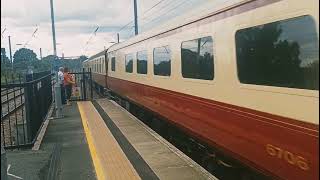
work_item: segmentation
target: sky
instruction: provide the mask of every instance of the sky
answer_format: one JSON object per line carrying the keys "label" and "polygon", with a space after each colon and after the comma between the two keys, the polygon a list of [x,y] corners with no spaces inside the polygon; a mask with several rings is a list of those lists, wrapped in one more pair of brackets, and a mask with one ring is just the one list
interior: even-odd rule
{"label": "sky", "polygon": [[[133,0],[53,0],[54,6],[57,49],[57,54],[61,57],[63,52],[65,57],[85,55],[90,56],[95,54],[110,46],[117,38],[116,33],[125,25],[133,21]],[[52,33],[51,29],[50,6],[50,0],[1,0],[1,47],[6,48],[7,55],[9,53],[8,36],[11,36],[12,53],[20,48],[25,47],[31,49],[40,57],[40,48],[42,48],[42,56],[44,57],[53,53]],[[209,0],[137,0],[138,4],[139,29],[141,33],[145,32],[169,20],[197,7],[203,7]],[[131,23],[120,31],[120,41],[124,41],[133,36],[134,32],[133,23]],[[99,27],[96,34],[92,33]]]}

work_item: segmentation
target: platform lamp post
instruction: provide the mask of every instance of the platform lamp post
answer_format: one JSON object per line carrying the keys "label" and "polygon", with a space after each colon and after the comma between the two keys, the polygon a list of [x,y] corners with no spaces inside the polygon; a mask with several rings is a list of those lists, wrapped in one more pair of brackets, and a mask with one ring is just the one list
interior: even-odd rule
{"label": "platform lamp post", "polygon": [[120,35],[121,34],[117,33],[117,43],[121,42],[120,41]]}
{"label": "platform lamp post", "polygon": [[11,36],[8,36],[9,42],[9,47],[10,55],[11,67],[13,71],[13,64],[12,55],[11,42]]}
{"label": "platform lamp post", "polygon": [[40,50],[40,60],[42,60],[42,48],[38,49]]}
{"label": "platform lamp post", "polygon": [[54,118],[59,118],[63,117],[62,114],[62,109],[61,92],[61,88],[60,83],[61,85],[58,75],[58,62],[57,64],[58,59],[57,56],[56,43],[55,28],[54,17],[53,0],[50,0],[51,17],[52,29],[53,45],[54,57],[53,64],[53,68],[52,70],[55,75],[55,78],[56,82],[54,85],[54,89],[53,93],[55,100],[56,117]]}
{"label": "platform lamp post", "polygon": [[135,31],[135,35],[138,35],[138,16],[137,13],[138,15],[137,8],[137,0],[134,0],[134,17]]}

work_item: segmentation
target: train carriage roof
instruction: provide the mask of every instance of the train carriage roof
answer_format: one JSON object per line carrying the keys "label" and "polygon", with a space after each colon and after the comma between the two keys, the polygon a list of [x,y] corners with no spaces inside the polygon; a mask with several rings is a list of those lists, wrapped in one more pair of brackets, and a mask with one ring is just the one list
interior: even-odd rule
{"label": "train carriage roof", "polygon": [[85,59],[84,63],[92,60],[98,57],[103,56],[104,56],[106,51],[108,51],[106,50],[108,49],[104,50],[90,57],[86,60]]}
{"label": "train carriage roof", "polygon": [[169,22],[162,25],[160,25],[156,27],[131,38],[123,42],[116,44],[113,45],[108,48],[108,52],[111,52],[131,45],[158,36],[162,34],[168,33],[186,25],[191,24],[211,16],[215,14],[238,5],[252,1],[253,0],[217,0],[213,1],[209,1],[205,3],[200,7],[195,9],[175,18]]}

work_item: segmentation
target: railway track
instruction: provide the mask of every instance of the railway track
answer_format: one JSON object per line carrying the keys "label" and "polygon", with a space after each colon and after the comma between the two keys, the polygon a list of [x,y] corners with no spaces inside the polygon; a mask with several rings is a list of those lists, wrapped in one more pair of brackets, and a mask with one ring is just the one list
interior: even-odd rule
{"label": "railway track", "polygon": [[[26,142],[25,132],[26,130],[24,126],[24,89],[20,87],[19,88],[15,88],[9,89],[1,88],[1,142],[4,146],[11,145],[11,146],[20,144]],[[22,124],[22,129],[18,127]]]}
{"label": "railway track", "polygon": [[[1,84],[1,142],[5,148],[17,148],[29,146],[34,141],[36,137],[36,133],[39,129],[41,125],[43,118],[46,114],[52,100],[52,81],[50,72],[41,72],[39,73],[35,73],[32,77],[33,79],[26,82],[22,80],[22,76],[21,75],[17,81],[10,81],[10,82],[6,80],[4,84]],[[30,102],[25,101],[25,88],[29,89],[28,97],[30,98]]]}
{"label": "railway track", "polygon": [[14,88],[9,90],[7,89],[3,89],[2,87],[1,92],[1,120],[3,120],[7,118],[18,110],[22,108],[24,104],[24,89],[22,88]]}

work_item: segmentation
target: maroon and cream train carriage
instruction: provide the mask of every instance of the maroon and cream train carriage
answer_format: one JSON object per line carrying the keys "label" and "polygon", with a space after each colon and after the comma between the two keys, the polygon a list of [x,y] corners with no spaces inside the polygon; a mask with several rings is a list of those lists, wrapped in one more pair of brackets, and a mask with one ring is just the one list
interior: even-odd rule
{"label": "maroon and cream train carriage", "polygon": [[302,1],[298,0],[238,0],[238,2],[219,5],[204,16],[193,18],[188,18],[187,24],[179,21],[137,36],[125,42],[114,45],[107,50],[106,54],[107,60],[103,61],[104,51],[83,64],[87,67],[94,67],[94,76],[100,84],[126,99],[140,105],[174,123],[194,137],[209,144],[213,148],[218,150],[252,168],[276,179],[300,180],[304,179],[315,180],[319,178],[319,49],[319,0]]}
{"label": "maroon and cream train carriage", "polygon": [[95,83],[98,85],[102,87],[105,87],[106,85],[106,59],[105,54],[106,56],[106,50],[104,50],[95,55],[91,56],[90,58],[83,62],[83,67],[87,69],[85,70],[89,70],[91,67],[92,74],[92,78],[93,78]]}

